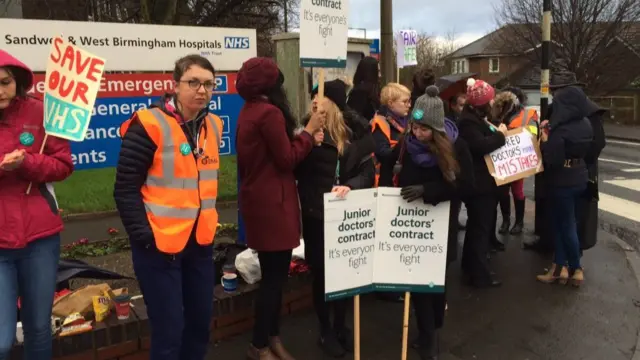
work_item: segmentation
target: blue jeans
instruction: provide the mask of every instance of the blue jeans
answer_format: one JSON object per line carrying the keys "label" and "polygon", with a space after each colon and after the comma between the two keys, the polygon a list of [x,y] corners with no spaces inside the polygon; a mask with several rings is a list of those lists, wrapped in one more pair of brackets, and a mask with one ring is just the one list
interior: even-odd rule
{"label": "blue jeans", "polygon": [[586,184],[583,185],[570,187],[557,187],[552,189],[551,194],[551,203],[550,210],[552,226],[555,243],[555,258],[554,263],[559,266],[564,266],[568,264],[570,271],[576,270],[581,268],[580,259],[580,245],[577,228],[576,205],[579,199],[584,193],[586,189]]}
{"label": "blue jeans", "polygon": [[146,248],[132,241],[132,257],[134,270],[142,292],[147,309],[151,332],[150,360],[200,360],[205,358],[210,338],[210,326],[212,321],[215,280],[215,273],[213,255],[213,245],[201,246],[192,238],[182,253],[174,257],[162,254],[154,248]]}
{"label": "blue jeans", "polygon": [[24,352],[23,359],[28,360],[52,360],[52,340],[51,319],[53,299],[56,287],[57,270],[60,253],[60,235],[56,235],[30,242],[27,247],[20,249],[0,249],[0,360],[8,360],[15,339],[17,318],[17,298],[21,296],[21,318],[23,326],[24,340]]}

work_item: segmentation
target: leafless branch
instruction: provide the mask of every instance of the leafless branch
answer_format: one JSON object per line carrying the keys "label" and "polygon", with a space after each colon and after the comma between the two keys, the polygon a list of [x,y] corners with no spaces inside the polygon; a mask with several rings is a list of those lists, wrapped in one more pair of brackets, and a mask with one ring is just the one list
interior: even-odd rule
{"label": "leafless branch", "polygon": [[[628,85],[629,80],[640,76],[640,68],[636,65],[639,60],[630,48],[628,41],[640,27],[640,2],[636,0],[554,0],[552,12],[552,30],[551,34],[552,46],[552,68],[573,71],[581,81],[587,83],[590,91],[598,93],[607,93]],[[540,63],[541,25],[542,0],[501,0],[500,5],[496,7],[497,21],[503,30],[497,32],[494,41],[502,53],[523,54],[526,61],[525,66],[533,66]]]}

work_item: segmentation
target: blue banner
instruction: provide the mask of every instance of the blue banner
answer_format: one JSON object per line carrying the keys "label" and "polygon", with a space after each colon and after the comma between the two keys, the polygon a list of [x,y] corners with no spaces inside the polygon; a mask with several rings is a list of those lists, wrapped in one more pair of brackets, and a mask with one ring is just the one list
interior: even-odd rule
{"label": "blue banner", "polygon": [[[85,139],[81,142],[71,142],[72,157],[76,170],[80,170],[113,167],[117,165],[121,142],[119,134],[119,126],[137,111],[148,107],[161,98],[156,96],[154,97],[132,97],[98,98],[95,103],[93,113]],[[222,143],[220,151],[221,155],[235,155],[235,133],[237,117],[244,103],[243,99],[238,94],[215,94],[212,98],[209,107],[210,112],[218,116],[222,119],[224,126],[222,137]]]}

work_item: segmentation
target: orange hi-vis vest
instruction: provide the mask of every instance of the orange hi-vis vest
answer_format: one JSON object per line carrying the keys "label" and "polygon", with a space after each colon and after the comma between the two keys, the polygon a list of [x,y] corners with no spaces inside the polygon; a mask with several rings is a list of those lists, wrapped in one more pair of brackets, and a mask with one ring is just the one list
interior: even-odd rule
{"label": "orange hi-vis vest", "polygon": [[[390,144],[391,148],[395,147],[398,142],[397,140],[392,139],[391,132],[391,126],[387,120],[382,116],[376,113],[370,123],[372,132],[373,132],[378,128],[381,130],[388,140]],[[374,187],[378,187],[380,174],[380,163],[374,156],[375,172],[375,180]],[[400,131],[403,132],[403,130]]]}
{"label": "orange hi-vis vest", "polygon": [[[221,142],[222,122],[220,118],[211,114],[206,116],[198,138],[198,146],[204,153],[196,157],[182,128],[178,121],[157,108],[137,111],[137,118],[157,147],[146,181],[142,186],[141,191],[148,218],[155,240],[156,247],[163,253],[174,254],[180,253],[186,246],[197,222],[195,234],[197,244],[208,245],[213,243],[218,223],[218,214],[216,208],[216,200],[218,193],[218,178],[220,163],[219,146]],[[120,132],[123,138],[130,125],[131,119],[122,124]]]}
{"label": "orange hi-vis vest", "polygon": [[508,126],[509,129],[515,129],[521,127],[525,127],[532,135],[538,136],[539,118],[537,112],[533,109],[522,109],[518,115],[512,119]]}

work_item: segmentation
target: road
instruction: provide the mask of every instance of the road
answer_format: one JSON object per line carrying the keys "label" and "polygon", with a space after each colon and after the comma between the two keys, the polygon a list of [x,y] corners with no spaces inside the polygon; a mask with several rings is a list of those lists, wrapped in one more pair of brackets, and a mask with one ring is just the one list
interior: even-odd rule
{"label": "road", "polygon": [[[640,142],[635,142],[607,139],[607,145],[603,151],[599,161],[600,188],[599,217],[602,228],[617,235],[634,246],[638,246],[638,235],[640,231]],[[534,190],[533,179],[528,179],[525,183],[525,193],[529,199],[533,199]]]}

